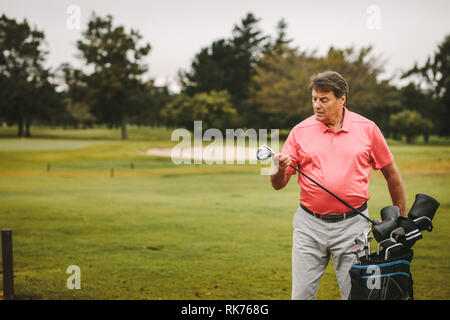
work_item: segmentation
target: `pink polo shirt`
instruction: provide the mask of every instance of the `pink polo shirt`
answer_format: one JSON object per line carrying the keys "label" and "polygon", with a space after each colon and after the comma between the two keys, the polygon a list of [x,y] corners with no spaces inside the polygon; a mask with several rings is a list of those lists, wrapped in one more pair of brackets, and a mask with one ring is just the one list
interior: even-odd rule
{"label": "pink polo shirt", "polygon": [[[291,159],[291,164],[332,192],[354,207],[359,207],[370,198],[368,190],[371,168],[378,170],[392,163],[393,157],[381,132],[374,122],[344,108],[345,110],[342,128],[335,133],[320,121],[311,116],[295,126],[291,131],[284,145],[281,153],[289,155]],[[349,212],[350,209],[305,177],[299,174],[298,181],[301,188],[300,195],[300,201],[307,208],[314,212],[321,214]],[[285,173],[290,175],[297,174],[294,169],[288,167]]]}

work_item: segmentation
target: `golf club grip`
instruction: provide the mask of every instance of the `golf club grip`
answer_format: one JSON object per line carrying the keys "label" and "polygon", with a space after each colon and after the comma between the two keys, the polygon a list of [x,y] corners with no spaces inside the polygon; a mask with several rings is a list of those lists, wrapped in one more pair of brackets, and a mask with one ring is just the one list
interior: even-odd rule
{"label": "golf club grip", "polygon": [[320,187],[331,195],[345,205],[360,215],[373,224],[375,224],[373,220],[369,218],[346,202],[337,196],[335,195],[330,191],[308,176],[295,167],[290,164],[288,165],[307,178]]}

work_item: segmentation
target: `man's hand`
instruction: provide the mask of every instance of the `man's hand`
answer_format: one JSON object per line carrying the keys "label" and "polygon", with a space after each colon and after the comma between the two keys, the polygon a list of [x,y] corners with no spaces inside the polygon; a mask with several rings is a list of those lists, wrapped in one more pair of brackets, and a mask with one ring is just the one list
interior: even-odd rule
{"label": "man's hand", "polygon": [[289,181],[290,179],[290,175],[286,175],[285,172],[290,163],[290,156],[286,155],[280,153],[273,156],[274,163],[275,165],[278,169],[276,173],[270,176],[272,185],[274,189],[278,190],[283,188]]}
{"label": "man's hand", "polygon": [[278,170],[283,172],[283,175],[290,163],[290,157],[287,155],[285,155],[280,153],[278,154],[277,154],[273,157],[275,165],[276,166],[278,167]]}

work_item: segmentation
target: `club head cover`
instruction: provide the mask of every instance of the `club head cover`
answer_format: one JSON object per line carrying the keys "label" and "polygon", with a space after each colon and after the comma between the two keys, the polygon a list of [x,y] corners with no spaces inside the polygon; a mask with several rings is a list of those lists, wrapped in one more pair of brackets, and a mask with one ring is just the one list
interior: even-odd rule
{"label": "club head cover", "polygon": [[394,230],[399,227],[396,219],[393,219],[391,216],[380,223],[372,226],[372,233],[377,242],[380,242],[386,239],[390,236],[390,233]]}
{"label": "club head cover", "polygon": [[398,243],[402,243],[406,248],[410,248],[414,245],[416,241],[422,239],[422,235],[419,230],[415,222],[411,218],[402,216],[397,218],[397,222],[398,226],[403,228],[404,230],[404,235],[402,235],[398,236],[397,241]]}
{"label": "club head cover", "polygon": [[400,211],[399,207],[395,206],[386,206],[388,207],[384,207],[381,211],[380,214],[383,221],[391,217],[391,218],[395,219],[399,217],[400,215]]}
{"label": "club head cover", "polygon": [[426,194],[417,194],[414,202],[407,216],[413,219],[413,220],[421,217],[425,216],[432,220],[437,210],[441,203],[434,198]]}
{"label": "club head cover", "polygon": [[416,194],[416,198],[413,204],[409,213],[408,212],[408,217],[414,219],[420,231],[426,230],[428,231],[432,231],[433,227],[432,221],[435,214],[437,210],[440,205],[439,201],[428,195],[418,193],[420,194]]}

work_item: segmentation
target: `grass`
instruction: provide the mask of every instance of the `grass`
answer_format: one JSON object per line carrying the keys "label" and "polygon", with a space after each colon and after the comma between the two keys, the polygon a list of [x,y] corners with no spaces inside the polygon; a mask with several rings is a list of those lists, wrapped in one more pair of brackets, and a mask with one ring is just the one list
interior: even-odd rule
{"label": "grass", "polygon": [[[33,126],[31,129],[31,134],[33,138],[47,139],[78,140],[88,139],[89,140],[119,140],[121,137],[121,130],[117,128],[96,127],[95,129],[64,129],[60,127],[56,127],[52,128],[44,126]],[[131,125],[127,127],[127,131],[129,140],[140,141],[158,141],[167,144],[167,141],[170,141],[172,130],[164,127],[141,127]],[[17,134],[17,127],[2,127],[0,130],[0,136],[6,138],[16,138]]]}
{"label": "grass", "polygon": [[[35,137],[23,140],[11,137],[9,127],[0,132],[0,180],[0,229],[13,229],[16,295],[22,299],[290,299],[291,283],[291,260],[292,218],[298,203],[298,186],[292,182],[283,190],[273,191],[266,176],[261,176],[257,165],[174,165],[169,159],[140,154],[150,147],[172,146],[168,129],[131,128],[129,141],[119,141],[101,129],[67,132],[62,129],[34,128]],[[450,295],[450,253],[446,246],[450,239],[450,184],[450,147],[445,145],[426,146],[397,144],[391,146],[406,187],[408,207],[412,205],[416,193],[428,193],[440,201],[441,205],[435,217],[433,233],[423,232],[424,239],[416,243],[412,271],[416,299],[448,299]],[[378,219],[380,209],[391,203],[384,179],[379,172],[373,172],[370,187],[371,198],[369,204],[371,216]],[[321,280],[318,299],[340,299],[339,290],[331,262]],[[78,265],[81,270],[81,290],[66,289],[66,270],[69,265]],[[65,137],[53,139],[56,134]]]}

